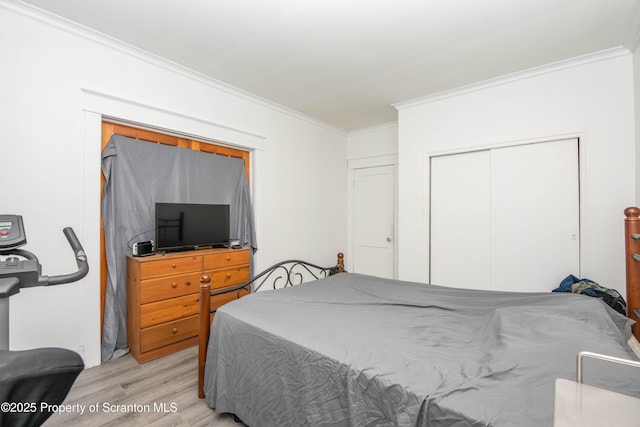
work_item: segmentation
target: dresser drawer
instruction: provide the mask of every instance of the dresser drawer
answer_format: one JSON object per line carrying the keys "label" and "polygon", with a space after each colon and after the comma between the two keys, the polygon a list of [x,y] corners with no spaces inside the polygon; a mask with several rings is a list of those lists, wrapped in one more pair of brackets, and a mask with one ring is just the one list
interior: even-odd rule
{"label": "dresser drawer", "polygon": [[212,296],[210,302],[210,309],[216,309],[229,302],[238,299],[249,294],[250,287],[248,286],[243,288],[239,291],[235,291],[223,294]]}
{"label": "dresser drawer", "polygon": [[199,287],[201,274],[198,272],[188,274],[164,277],[142,281],[140,288],[140,303],[144,304],[148,303],[195,293],[199,292]]}
{"label": "dresser drawer", "polygon": [[250,269],[249,265],[242,266],[233,268],[205,271],[205,273],[211,276],[211,289],[219,289],[242,283],[250,278]]}
{"label": "dresser drawer", "polygon": [[[225,248],[212,248],[190,251],[151,255],[147,257],[127,256],[127,340],[131,353],[140,364],[188,347],[197,344],[199,330],[198,326],[199,294],[201,275],[206,274],[212,277],[212,287],[216,289],[226,288],[248,281],[250,274],[250,248],[234,250]],[[210,308],[216,309],[225,303],[237,299],[237,292],[210,298]],[[241,296],[247,295],[248,291],[244,291]]]}
{"label": "dresser drawer", "polygon": [[144,328],[194,315],[198,314],[198,306],[199,294],[197,293],[171,299],[144,304],[140,306],[140,328]]}
{"label": "dresser drawer", "polygon": [[205,270],[221,268],[245,264],[249,264],[249,249],[242,249],[240,250],[235,250],[214,254],[208,254],[204,256],[204,268]]}
{"label": "dresser drawer", "polygon": [[143,329],[141,330],[140,345],[141,352],[145,352],[183,340],[193,337],[198,335],[199,324],[197,315],[186,318]]}
{"label": "dresser drawer", "polygon": [[179,257],[173,257],[165,259],[149,261],[140,263],[140,275],[145,278],[157,277],[176,274],[180,274],[189,272],[202,271],[202,256],[198,255],[197,256]]}

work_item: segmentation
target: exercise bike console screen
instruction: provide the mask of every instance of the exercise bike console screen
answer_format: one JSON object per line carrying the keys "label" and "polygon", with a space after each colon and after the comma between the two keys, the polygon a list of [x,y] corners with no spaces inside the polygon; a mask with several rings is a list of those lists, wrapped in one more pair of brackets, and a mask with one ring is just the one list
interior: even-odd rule
{"label": "exercise bike console screen", "polygon": [[17,248],[27,243],[26,237],[22,220],[22,217],[17,215],[0,215],[0,251],[3,251]]}

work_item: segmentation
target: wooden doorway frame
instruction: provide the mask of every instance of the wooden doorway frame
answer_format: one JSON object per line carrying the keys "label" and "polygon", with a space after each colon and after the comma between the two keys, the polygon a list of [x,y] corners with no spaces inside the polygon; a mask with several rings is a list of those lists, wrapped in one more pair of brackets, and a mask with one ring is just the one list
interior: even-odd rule
{"label": "wooden doorway frame", "polygon": [[[248,183],[250,183],[250,152],[248,151],[191,139],[115,123],[103,120],[101,128],[101,154],[114,134],[158,144],[170,145],[202,152],[229,157],[239,158],[243,159]],[[108,268],[106,259],[104,225],[100,215],[100,329],[101,337],[103,328],[106,293],[107,275]],[[104,188],[105,180],[104,176],[101,171],[100,201],[102,202],[102,197]]]}

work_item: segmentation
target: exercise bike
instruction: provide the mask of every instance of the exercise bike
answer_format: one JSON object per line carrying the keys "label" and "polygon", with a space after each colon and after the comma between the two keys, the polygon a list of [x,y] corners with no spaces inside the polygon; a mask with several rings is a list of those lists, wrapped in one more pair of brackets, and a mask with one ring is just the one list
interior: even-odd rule
{"label": "exercise bike", "polygon": [[72,228],[64,228],[63,232],[73,251],[78,268],[74,273],[52,276],[42,275],[39,261],[35,254],[20,248],[27,243],[22,217],[18,215],[0,215],[0,426],[40,426],[53,412],[53,408],[62,403],[78,375],[84,368],[84,363],[80,355],[70,350],[59,348],[42,348],[30,350],[9,351],[9,298],[24,288],[39,286],[49,286],[74,282],[86,276],[89,270],[86,254]]}

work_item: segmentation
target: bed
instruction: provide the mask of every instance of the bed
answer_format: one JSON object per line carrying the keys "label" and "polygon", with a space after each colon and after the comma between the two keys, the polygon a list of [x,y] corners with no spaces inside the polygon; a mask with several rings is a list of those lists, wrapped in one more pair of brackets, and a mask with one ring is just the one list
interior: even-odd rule
{"label": "bed", "polygon": [[[245,283],[234,291],[240,296],[248,292],[249,286],[260,287],[265,277],[275,277],[282,289],[253,292],[218,309],[208,332],[209,308],[201,303],[201,365],[199,393],[215,411],[232,413],[249,426],[300,425],[373,425],[540,426],[553,424],[555,379],[576,380],[576,356],[583,351],[639,362],[638,342],[631,333],[632,319],[616,312],[599,299],[575,294],[501,292],[457,289],[341,272],[343,261],[310,277],[279,265],[260,274],[260,284]],[[593,360],[586,368],[586,383],[640,398],[640,369]],[[627,212],[625,239],[640,240],[640,210]],[[207,300],[212,291],[203,277],[201,300]],[[637,307],[633,292],[628,292],[630,313]],[[305,262],[295,261],[295,268],[309,268]],[[631,245],[629,255],[640,252]]]}

